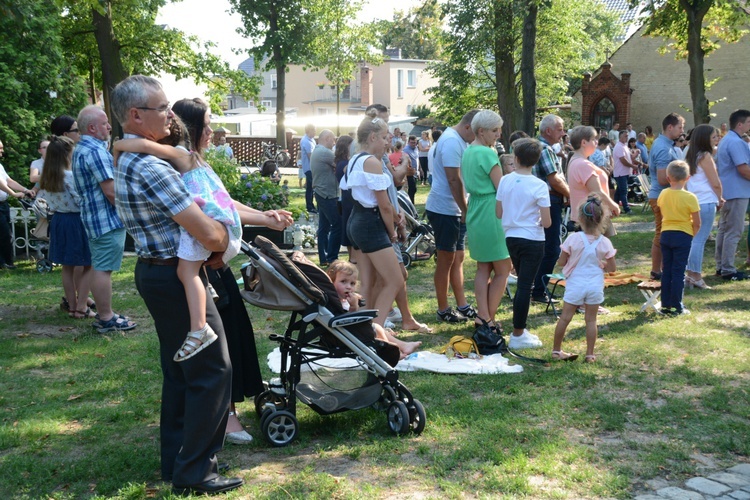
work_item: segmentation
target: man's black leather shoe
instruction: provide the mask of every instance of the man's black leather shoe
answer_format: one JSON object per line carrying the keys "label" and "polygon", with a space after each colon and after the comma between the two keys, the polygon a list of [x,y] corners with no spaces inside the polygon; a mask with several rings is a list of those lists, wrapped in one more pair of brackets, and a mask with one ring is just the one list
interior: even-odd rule
{"label": "man's black leather shoe", "polygon": [[228,478],[221,476],[219,476],[213,479],[197,485],[187,486],[183,486],[173,485],[173,493],[182,496],[186,496],[191,494],[196,495],[210,495],[229,491],[240,487],[245,482],[240,478]]}
{"label": "man's black leather shoe", "polygon": [[[217,465],[217,471],[220,475],[225,473],[230,470],[230,466],[228,463],[224,462],[219,462]],[[166,482],[172,482],[172,477],[170,474],[169,476],[165,476],[161,479]]]}

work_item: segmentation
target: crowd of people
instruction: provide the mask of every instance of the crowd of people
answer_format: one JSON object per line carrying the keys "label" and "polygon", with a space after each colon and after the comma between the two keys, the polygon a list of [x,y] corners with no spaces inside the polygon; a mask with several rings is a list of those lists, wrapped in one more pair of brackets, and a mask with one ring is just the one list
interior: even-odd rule
{"label": "crowd of people", "polygon": [[[421,344],[398,339],[394,322],[407,331],[431,333],[432,328],[416,320],[409,307],[408,276],[399,245],[408,237],[397,191],[404,190],[412,201],[420,185],[431,184],[425,207],[438,251],[434,277],[437,322],[468,323],[485,338],[502,338],[504,331],[497,313],[509,280],[517,282],[508,346],[513,349],[542,348],[542,341],[527,328],[530,302],[553,303],[547,281],[557,265],[567,280],[552,348],[552,360],[574,361],[579,355],[562,350],[563,337],[576,311],[584,312],[587,346],[584,362],[596,362],[597,316],[604,313],[604,273],[616,270],[613,218],[630,213],[627,179],[637,172],[649,173],[651,183],[647,201],[654,212],[655,228],[651,251],[651,279],[661,280],[663,315],[689,314],[682,301],[684,287],[709,288],[702,276],[704,248],[719,210],[715,271],[725,280],[747,279],[734,265],[750,197],[750,110],[732,112],[725,133],[707,124],[684,132],[685,119],[674,113],[665,117],[658,136],[648,127],[638,134],[628,122],[624,130],[578,126],[566,131],[563,119],[551,113],[541,119],[537,138],[515,131],[510,138],[510,153],[499,155],[495,145],[501,137],[503,118],[491,110],[472,110],[444,131],[425,130],[419,137],[388,128],[389,109],[374,103],[352,137],[307,125],[300,147],[301,176],[306,180],[305,208],[318,215],[318,258],[327,270],[345,310],[355,310],[363,302],[376,311],[373,337],[394,344],[405,357]],[[211,114],[201,99],[184,99],[171,106],[158,80],[136,74],[119,83],[111,95],[112,111],[125,135],[110,148],[111,124],[101,107],[85,106],[76,117],[59,116],[51,124],[51,135],[39,144],[40,158],[30,165],[31,190],[10,178],[0,165],[0,266],[14,269],[6,212],[8,196],[44,196],[53,212],[50,231],[50,259],[62,266],[63,306],[73,318],[90,318],[98,332],[132,330],[137,324],[112,310],[112,273],[120,270],[126,231],[133,239],[137,256],[134,282],[154,321],[159,341],[163,383],[161,419],[161,473],[177,493],[218,493],[240,487],[242,479],[224,477],[216,456],[226,440],[239,445],[253,441],[237,418],[236,404],[264,390],[251,325],[229,262],[239,249],[241,225],[252,224],[282,230],[295,222],[285,210],[257,211],[231,198],[203,155],[211,143]],[[475,306],[469,303],[463,282],[466,245],[477,266],[474,281]],[[560,234],[564,207],[568,207],[576,229],[562,242]],[[349,262],[340,260],[340,247],[347,247]]]}

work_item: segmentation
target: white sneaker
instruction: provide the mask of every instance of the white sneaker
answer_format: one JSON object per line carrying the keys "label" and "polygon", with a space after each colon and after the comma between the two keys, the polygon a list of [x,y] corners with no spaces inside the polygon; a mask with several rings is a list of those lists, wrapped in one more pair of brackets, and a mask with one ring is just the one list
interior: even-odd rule
{"label": "white sneaker", "polygon": [[542,343],[540,339],[535,335],[532,334],[527,330],[525,328],[521,336],[510,335],[509,348],[514,349],[518,349],[535,348],[542,347]]}
{"label": "white sneaker", "polygon": [[392,322],[402,322],[402,315],[398,307],[394,307],[389,313],[387,317],[387,319],[391,321]]}
{"label": "white sneaker", "polygon": [[395,329],[396,327],[394,323],[388,319],[386,319],[384,323],[383,327],[387,329]]}
{"label": "white sneaker", "polygon": [[508,279],[507,283],[510,284],[514,285],[517,284],[517,278],[515,275],[511,274],[510,274],[508,278]]}

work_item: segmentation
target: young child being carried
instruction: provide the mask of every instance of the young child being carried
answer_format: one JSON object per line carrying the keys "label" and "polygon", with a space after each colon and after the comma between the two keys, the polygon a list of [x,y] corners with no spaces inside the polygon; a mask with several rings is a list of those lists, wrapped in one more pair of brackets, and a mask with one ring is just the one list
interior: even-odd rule
{"label": "young child being carried", "polygon": [[694,235],[700,230],[701,224],[699,203],[696,195],[685,190],[685,186],[690,176],[688,163],[680,160],[670,162],[667,168],[667,176],[670,187],[662,191],[657,201],[663,217],[661,238],[662,256],[661,301],[661,313],[668,315],[691,314],[684,307],[682,301],[684,289],[685,272]]}
{"label": "young child being carried", "polygon": [[[170,135],[157,143],[144,139],[123,139],[114,144],[115,156],[124,151],[149,154],[168,161],[182,174],[182,178],[188,191],[196,203],[206,215],[226,225],[229,233],[229,244],[221,259],[226,263],[239,253],[241,242],[241,227],[240,218],[233,201],[219,178],[208,165],[202,162],[199,155],[190,153],[190,140],[187,128],[176,115],[170,125]],[[190,331],[179,350],[174,355],[174,361],[179,362],[189,359],[213,343],[218,337],[206,321],[206,288],[199,275],[202,266],[211,253],[183,228],[181,228],[178,255],[177,274],[185,289],[190,318]]]}
{"label": "young child being carried", "polygon": [[616,251],[608,238],[602,235],[609,222],[609,217],[597,194],[592,194],[579,208],[579,223],[582,230],[569,236],[561,246],[561,254],[557,264],[562,266],[566,281],[563,309],[555,330],[552,354],[552,360],[572,361],[578,358],[577,354],[566,353],[560,348],[568,326],[579,306],[584,305],[585,315],[587,350],[585,361],[591,363],[595,361],[594,348],[598,333],[597,320],[599,306],[604,300],[604,272],[614,272],[616,268],[615,257]]}
{"label": "young child being carried", "polygon": [[[361,297],[356,291],[358,276],[358,270],[356,266],[349,262],[341,260],[337,260],[330,264],[326,271],[333,283],[342,306],[347,311],[356,311],[359,307],[359,301]],[[379,340],[398,346],[401,360],[415,351],[421,344],[421,342],[407,342],[400,340],[393,335],[393,331],[388,328],[384,328],[378,324],[373,322],[373,326],[375,333],[375,337]]]}

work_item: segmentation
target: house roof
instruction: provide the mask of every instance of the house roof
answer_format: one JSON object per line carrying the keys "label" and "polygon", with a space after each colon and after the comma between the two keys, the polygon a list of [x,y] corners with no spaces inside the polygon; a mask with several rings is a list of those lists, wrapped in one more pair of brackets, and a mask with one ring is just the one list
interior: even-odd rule
{"label": "house roof", "polygon": [[630,0],[600,0],[606,5],[608,9],[621,13],[620,22],[627,27],[630,24],[634,21],[638,13],[639,9],[638,7],[631,7]]}

